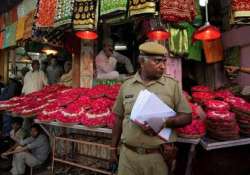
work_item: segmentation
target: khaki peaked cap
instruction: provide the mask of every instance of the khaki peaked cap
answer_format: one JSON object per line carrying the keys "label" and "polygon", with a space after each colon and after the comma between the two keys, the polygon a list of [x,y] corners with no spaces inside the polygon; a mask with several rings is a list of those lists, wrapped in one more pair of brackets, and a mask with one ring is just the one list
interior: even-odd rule
{"label": "khaki peaked cap", "polygon": [[156,42],[146,42],[144,43],[139,46],[140,54],[143,55],[149,55],[164,56],[167,54],[168,54],[168,50],[162,45]]}

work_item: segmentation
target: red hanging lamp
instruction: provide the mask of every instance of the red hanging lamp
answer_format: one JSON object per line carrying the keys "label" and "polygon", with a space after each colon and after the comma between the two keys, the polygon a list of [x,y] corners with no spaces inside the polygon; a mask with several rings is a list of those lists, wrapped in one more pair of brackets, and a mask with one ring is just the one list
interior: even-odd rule
{"label": "red hanging lamp", "polygon": [[221,33],[218,28],[210,24],[208,20],[208,10],[207,3],[208,5],[208,0],[206,0],[205,3],[205,12],[206,20],[205,25],[204,25],[197,30],[196,31],[194,34],[194,39],[199,40],[205,41],[218,39],[219,38],[221,37]]}
{"label": "red hanging lamp", "polygon": [[151,29],[150,30],[147,34],[147,37],[151,40],[166,40],[170,37],[170,33],[167,31],[166,31],[161,22],[159,16],[154,16],[150,21],[150,25]]}
{"label": "red hanging lamp", "polygon": [[98,33],[97,35],[96,31],[92,30],[87,30],[85,31],[76,31],[75,35],[81,39],[92,40],[94,40],[98,38]]}

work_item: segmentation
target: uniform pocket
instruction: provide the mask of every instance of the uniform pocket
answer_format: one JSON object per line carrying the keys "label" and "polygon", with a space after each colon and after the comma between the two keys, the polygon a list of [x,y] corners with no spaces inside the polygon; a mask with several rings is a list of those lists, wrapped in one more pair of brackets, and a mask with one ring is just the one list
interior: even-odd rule
{"label": "uniform pocket", "polygon": [[125,111],[125,115],[129,115],[131,113],[135,100],[136,99],[133,98],[129,99],[125,99],[124,102],[124,111],[125,109],[124,113]]}

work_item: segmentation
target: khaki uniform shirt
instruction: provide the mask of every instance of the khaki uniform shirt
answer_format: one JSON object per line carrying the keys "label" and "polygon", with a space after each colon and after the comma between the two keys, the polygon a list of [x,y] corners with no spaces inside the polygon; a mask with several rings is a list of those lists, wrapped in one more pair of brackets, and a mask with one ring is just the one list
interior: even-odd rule
{"label": "khaki uniform shirt", "polygon": [[[159,79],[151,82],[147,84],[144,84],[140,77],[138,73],[126,81],[124,83],[121,88],[115,104],[113,110],[114,113],[119,117],[124,117],[123,121],[121,141],[126,144],[138,147],[149,148],[155,148],[160,146],[158,145],[165,143],[164,141],[157,136],[150,136],[144,133],[144,131],[130,120],[130,114],[132,110],[133,106],[140,91],[146,89],[155,94],[165,103],[170,107],[177,112],[186,113],[191,113],[191,109],[190,109],[187,101],[183,95],[177,81],[171,78],[164,75]],[[169,141],[172,142],[176,140],[176,136],[174,132],[171,136]]]}

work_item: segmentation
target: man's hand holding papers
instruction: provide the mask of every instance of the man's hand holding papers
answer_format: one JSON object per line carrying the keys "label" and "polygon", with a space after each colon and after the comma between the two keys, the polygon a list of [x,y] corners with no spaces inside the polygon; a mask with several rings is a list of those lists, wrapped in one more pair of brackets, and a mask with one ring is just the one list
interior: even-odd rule
{"label": "man's hand holding papers", "polygon": [[171,129],[167,128],[164,128],[166,120],[170,117],[173,117],[177,114],[171,108],[159,99],[156,95],[152,93],[147,90],[142,90],[139,94],[135,103],[132,110],[130,119],[135,123],[141,127],[147,134],[152,135],[156,135],[158,134],[162,139],[167,140],[168,140],[171,134]]}

